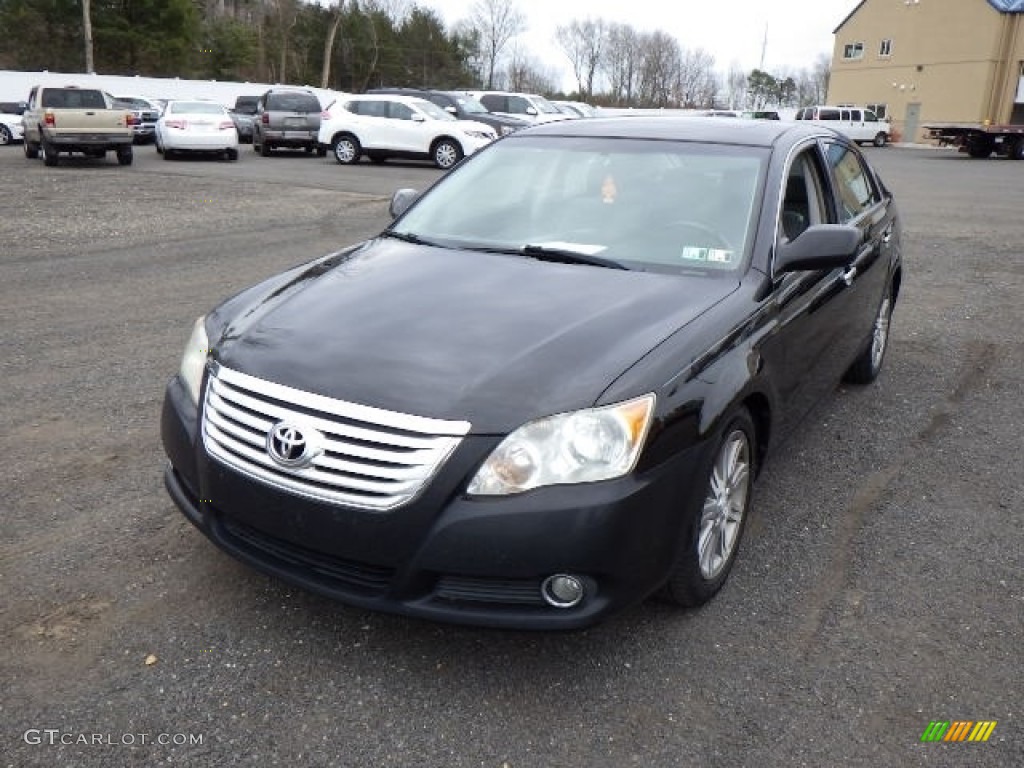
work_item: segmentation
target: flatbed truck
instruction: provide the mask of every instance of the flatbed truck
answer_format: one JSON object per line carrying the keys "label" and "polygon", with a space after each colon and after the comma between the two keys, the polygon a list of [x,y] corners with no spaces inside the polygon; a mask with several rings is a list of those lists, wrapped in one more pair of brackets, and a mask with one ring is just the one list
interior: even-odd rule
{"label": "flatbed truck", "polygon": [[974,124],[951,124],[941,125],[925,126],[930,138],[939,142],[939,146],[956,146],[960,152],[964,152],[973,158],[986,158],[994,153],[1011,159],[1024,159],[1024,124],[998,125]]}

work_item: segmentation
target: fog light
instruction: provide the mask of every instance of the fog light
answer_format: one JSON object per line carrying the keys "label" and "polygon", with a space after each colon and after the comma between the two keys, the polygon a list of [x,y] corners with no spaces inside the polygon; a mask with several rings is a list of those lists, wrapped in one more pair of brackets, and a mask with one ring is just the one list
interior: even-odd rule
{"label": "fog light", "polygon": [[583,583],[575,576],[564,574],[551,575],[544,581],[541,588],[542,597],[549,605],[559,608],[571,608],[580,603],[584,595]]}

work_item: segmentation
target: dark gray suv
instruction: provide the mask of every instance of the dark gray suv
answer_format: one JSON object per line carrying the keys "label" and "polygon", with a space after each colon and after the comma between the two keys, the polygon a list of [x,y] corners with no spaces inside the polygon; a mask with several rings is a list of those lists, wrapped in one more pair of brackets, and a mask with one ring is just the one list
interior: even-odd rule
{"label": "dark gray suv", "polygon": [[269,156],[274,147],[304,148],[309,154],[315,151],[322,157],[326,151],[319,147],[317,142],[321,119],[322,107],[318,98],[311,90],[275,88],[263,93],[257,104],[253,123],[253,148],[264,157]]}

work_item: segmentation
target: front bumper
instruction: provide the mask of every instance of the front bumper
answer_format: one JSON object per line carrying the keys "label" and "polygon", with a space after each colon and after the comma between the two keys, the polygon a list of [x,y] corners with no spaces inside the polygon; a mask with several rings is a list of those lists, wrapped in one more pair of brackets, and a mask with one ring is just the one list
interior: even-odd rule
{"label": "front bumper", "polygon": [[[389,513],[359,510],[303,499],[248,478],[208,457],[201,443],[197,411],[177,376],[168,385],[162,416],[162,438],[170,463],[164,475],[168,492],[187,518],[220,548],[259,570],[306,589],[355,606],[445,622],[520,629],[573,629],[587,626],[646,597],[665,581],[674,563],[686,510],[693,509],[694,489],[703,490],[692,478],[705,448],[702,444],[646,473],[600,483],[544,488],[516,496],[484,499],[467,497],[462,490],[479,463],[499,442],[500,436],[467,436],[419,498]],[[540,587],[547,576],[564,573],[576,575],[585,586],[585,598],[572,608],[554,608],[543,599]]]}
{"label": "front bumper", "polygon": [[490,144],[494,139],[482,138],[466,135],[460,140],[463,146],[463,150],[466,156],[471,155]]}

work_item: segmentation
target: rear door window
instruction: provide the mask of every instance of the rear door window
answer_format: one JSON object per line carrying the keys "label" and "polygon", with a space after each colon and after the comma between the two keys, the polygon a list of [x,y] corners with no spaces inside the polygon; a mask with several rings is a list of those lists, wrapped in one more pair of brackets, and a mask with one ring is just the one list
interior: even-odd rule
{"label": "rear door window", "polygon": [[509,111],[506,107],[506,98],[503,96],[492,94],[484,94],[479,101],[489,110],[493,112],[505,112]]}
{"label": "rear door window", "polygon": [[819,120],[826,121],[839,121],[841,116],[839,109],[821,109],[819,112]]}

